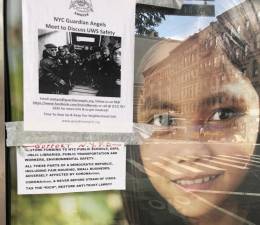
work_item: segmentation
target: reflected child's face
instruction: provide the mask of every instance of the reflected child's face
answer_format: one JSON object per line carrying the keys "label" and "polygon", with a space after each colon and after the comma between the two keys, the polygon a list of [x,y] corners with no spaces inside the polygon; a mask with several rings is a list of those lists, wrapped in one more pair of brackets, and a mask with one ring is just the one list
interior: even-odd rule
{"label": "reflected child's face", "polygon": [[[142,114],[142,120],[154,125],[154,131],[151,137],[145,141],[141,148],[141,157],[148,176],[156,190],[173,206],[182,214],[188,217],[201,217],[217,207],[226,207],[226,200],[229,192],[235,191],[243,181],[248,171],[248,164],[256,142],[258,130],[259,100],[258,95],[250,81],[231,65],[227,65],[226,70],[221,76],[197,74],[189,79],[177,79],[173,77],[163,84],[155,78],[144,85],[144,103],[148,108],[139,110]],[[166,91],[175,92],[171,94]]]}

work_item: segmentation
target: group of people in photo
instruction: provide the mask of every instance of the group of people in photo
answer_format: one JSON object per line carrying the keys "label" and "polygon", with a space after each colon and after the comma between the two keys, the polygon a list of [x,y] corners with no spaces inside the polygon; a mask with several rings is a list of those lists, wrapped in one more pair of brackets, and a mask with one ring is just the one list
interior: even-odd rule
{"label": "group of people in photo", "polygon": [[71,89],[76,85],[80,85],[87,86],[95,90],[98,96],[115,97],[120,97],[121,59],[121,49],[120,45],[111,47],[109,46],[96,46],[86,45],[82,46],[76,50],[74,44],[58,46],[52,43],[44,44],[45,49],[43,50],[42,57],[39,68],[39,93],[52,94],[69,94]]}

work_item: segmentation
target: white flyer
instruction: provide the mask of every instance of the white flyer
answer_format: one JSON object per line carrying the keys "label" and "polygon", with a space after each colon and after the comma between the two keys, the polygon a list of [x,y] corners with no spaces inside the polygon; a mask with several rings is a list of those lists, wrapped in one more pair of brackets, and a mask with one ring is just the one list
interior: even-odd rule
{"label": "white flyer", "polygon": [[113,190],[125,190],[126,166],[126,152],[124,143],[114,142],[89,142],[85,143],[60,143],[38,144],[32,144],[17,148],[17,168],[18,194],[49,194],[62,193],[83,192]]}
{"label": "white flyer", "polygon": [[32,131],[60,131],[83,132],[132,132],[133,108],[134,47],[135,21],[135,1],[127,0],[22,0],[23,16],[23,54],[24,76],[24,129]]}

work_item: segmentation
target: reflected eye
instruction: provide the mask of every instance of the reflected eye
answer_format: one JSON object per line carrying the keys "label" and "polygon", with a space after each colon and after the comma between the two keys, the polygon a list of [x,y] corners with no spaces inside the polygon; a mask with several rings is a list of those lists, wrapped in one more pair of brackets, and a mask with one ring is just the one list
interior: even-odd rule
{"label": "reflected eye", "polygon": [[150,123],[156,126],[165,127],[176,125],[176,121],[175,121],[174,117],[173,117],[168,114],[163,114],[159,115],[155,115],[153,119]]}
{"label": "reflected eye", "polygon": [[238,112],[230,108],[222,108],[224,109],[219,109],[215,111],[209,119],[209,121],[216,121],[227,120],[235,117],[238,116]]}

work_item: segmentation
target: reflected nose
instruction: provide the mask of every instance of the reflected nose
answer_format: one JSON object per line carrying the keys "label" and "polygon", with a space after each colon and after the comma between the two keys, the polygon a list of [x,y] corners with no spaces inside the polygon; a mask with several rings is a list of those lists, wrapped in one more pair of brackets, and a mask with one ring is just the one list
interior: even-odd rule
{"label": "reflected nose", "polygon": [[207,143],[199,142],[192,142],[188,141],[184,143],[180,143],[178,146],[177,149],[175,156],[176,162],[181,163],[188,163],[201,161],[203,159],[207,158],[207,159],[211,158],[214,154],[213,151]]}
{"label": "reflected nose", "polygon": [[176,156],[176,161],[179,163],[192,162],[196,162],[200,161],[201,157],[199,155],[195,156],[191,156],[187,155],[188,156],[183,157],[185,156]]}
{"label": "reflected nose", "polygon": [[148,156],[150,161],[146,161],[146,166],[149,165],[151,169],[159,167],[162,171],[166,171],[170,174],[175,174],[183,173],[187,175],[189,173],[193,174],[198,173],[202,173],[206,171],[206,169],[216,169],[216,167],[210,165],[208,166],[209,161],[215,156],[214,149],[212,149],[206,143],[194,142],[178,142],[170,141],[166,142],[166,140],[155,143],[148,143],[148,146],[144,150],[143,155]]}

